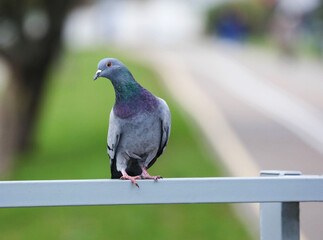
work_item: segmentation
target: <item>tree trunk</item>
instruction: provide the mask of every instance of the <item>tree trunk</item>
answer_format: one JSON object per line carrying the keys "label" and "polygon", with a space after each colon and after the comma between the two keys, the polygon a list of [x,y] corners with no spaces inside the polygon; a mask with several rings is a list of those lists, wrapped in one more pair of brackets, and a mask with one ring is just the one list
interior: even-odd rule
{"label": "tree trunk", "polygon": [[32,74],[22,75],[20,71],[11,70],[11,75],[7,85],[3,92],[0,108],[0,174],[3,174],[10,167],[11,157],[15,154],[21,153],[29,148],[32,144],[32,135],[36,122],[43,93],[45,83],[43,74],[41,73],[37,76]]}
{"label": "tree trunk", "polygon": [[59,52],[61,41],[61,34],[64,20],[72,0],[40,1],[33,2],[38,5],[33,7],[42,10],[48,18],[49,26],[45,35],[39,39],[28,38],[23,27],[24,16],[31,10],[28,0],[23,1],[17,5],[15,1],[9,0],[0,3],[0,15],[2,13],[15,25],[18,30],[17,37],[19,37],[15,44],[7,48],[0,48],[0,52],[7,61],[9,66],[11,75],[0,102],[0,175],[5,173],[11,164],[13,156],[17,153],[21,153],[29,148],[32,144],[32,136],[35,126],[46,82],[46,75],[50,65],[55,57]]}

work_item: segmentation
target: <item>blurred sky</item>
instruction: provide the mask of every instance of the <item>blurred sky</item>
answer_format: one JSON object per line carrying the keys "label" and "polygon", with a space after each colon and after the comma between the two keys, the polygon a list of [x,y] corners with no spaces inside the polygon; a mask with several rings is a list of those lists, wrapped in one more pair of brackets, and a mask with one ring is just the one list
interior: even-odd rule
{"label": "blurred sky", "polygon": [[205,6],[212,1],[172,1],[168,0],[164,1],[160,0],[146,1],[131,1],[123,0],[121,1],[99,1],[95,4],[85,5],[73,11],[70,15],[67,22],[65,32],[65,39],[69,46],[76,47],[88,47],[93,45],[93,43],[104,43],[111,42],[115,44],[137,45],[148,44],[178,44],[183,41],[192,40],[202,34],[203,30],[203,17],[201,13]]}

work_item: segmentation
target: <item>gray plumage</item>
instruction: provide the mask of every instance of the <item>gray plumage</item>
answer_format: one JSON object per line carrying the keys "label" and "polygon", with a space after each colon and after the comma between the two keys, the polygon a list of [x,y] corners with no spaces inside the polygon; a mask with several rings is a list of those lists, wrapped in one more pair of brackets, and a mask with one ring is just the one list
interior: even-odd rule
{"label": "gray plumage", "polygon": [[157,159],[164,151],[169,139],[171,127],[171,115],[167,103],[162,99],[155,96],[136,82],[129,70],[120,61],[111,58],[107,58],[100,61],[98,65],[98,70],[94,78],[103,77],[110,79],[114,87],[116,96],[115,104],[110,113],[108,136],[107,142],[108,154],[110,159],[111,173],[111,178],[119,178],[128,179],[137,185],[135,179],[140,177],[134,178],[130,176],[139,176],[142,178],[156,179],[160,176],[152,177],[145,170],[152,166]]}

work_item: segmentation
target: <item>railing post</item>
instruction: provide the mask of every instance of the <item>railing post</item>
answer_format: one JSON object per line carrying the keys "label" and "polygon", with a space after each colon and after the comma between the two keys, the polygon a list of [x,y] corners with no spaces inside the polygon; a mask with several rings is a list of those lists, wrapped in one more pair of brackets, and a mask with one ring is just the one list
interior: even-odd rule
{"label": "railing post", "polygon": [[[299,202],[283,202],[279,203],[260,203],[260,240],[299,240],[300,238],[299,210]],[[268,177],[283,176],[290,176],[301,175],[301,172],[285,171],[261,171],[260,175]]]}

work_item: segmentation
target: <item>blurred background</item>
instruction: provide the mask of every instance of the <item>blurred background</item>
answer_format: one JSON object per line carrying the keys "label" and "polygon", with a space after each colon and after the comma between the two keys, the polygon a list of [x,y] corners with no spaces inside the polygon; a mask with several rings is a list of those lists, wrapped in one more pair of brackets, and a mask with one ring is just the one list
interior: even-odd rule
{"label": "blurred background", "polygon": [[[48,1],[42,0],[1,0],[0,5],[0,180],[73,179],[110,178],[110,173],[106,145],[109,112],[114,102],[114,91],[108,80],[92,81],[99,60],[106,57],[118,58],[127,65],[139,83],[168,102],[172,113],[172,132],[167,150],[151,170],[151,174],[176,177],[258,176],[261,169],[296,170],[308,174],[323,174],[323,70],[322,66],[323,46],[323,0],[175,0],[111,0],[83,1],[67,0]],[[0,239],[186,239],[258,239],[258,204],[201,204],[194,205],[120,206],[0,209]],[[323,206],[315,203],[301,204],[301,239],[321,240],[323,235]]]}

